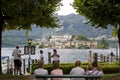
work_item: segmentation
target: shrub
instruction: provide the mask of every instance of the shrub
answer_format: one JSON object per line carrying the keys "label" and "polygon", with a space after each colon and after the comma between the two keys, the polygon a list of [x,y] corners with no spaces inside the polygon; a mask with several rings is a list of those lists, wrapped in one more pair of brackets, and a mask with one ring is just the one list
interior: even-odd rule
{"label": "shrub", "polygon": [[[119,73],[117,72],[119,72],[119,68],[117,64],[115,63],[99,63],[100,68],[102,69],[105,74]],[[61,62],[60,67],[63,71],[64,74],[69,74],[71,70],[74,66],[74,63],[62,63]],[[49,74],[52,69],[52,65],[50,64],[46,64],[45,63],[44,68],[48,70]],[[38,64],[36,63],[32,65],[31,75],[32,74],[33,74],[34,71],[37,67],[38,69]],[[82,63],[81,67],[85,69],[85,71],[88,66],[88,63]]]}

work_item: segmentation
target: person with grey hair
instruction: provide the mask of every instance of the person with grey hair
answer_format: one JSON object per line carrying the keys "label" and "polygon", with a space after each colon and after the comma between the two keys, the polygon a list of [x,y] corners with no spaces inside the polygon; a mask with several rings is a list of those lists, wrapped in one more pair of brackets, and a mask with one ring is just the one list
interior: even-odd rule
{"label": "person with grey hair", "polygon": [[[81,67],[81,62],[80,61],[76,61],[75,63],[75,67],[71,69],[73,70],[70,71],[70,75],[84,75],[85,74],[85,70]],[[86,80],[83,78],[71,78],[71,80]]]}
{"label": "person with grey hair", "polygon": [[[34,75],[48,75],[48,70],[44,69],[43,66],[44,65],[43,61],[39,61],[38,63],[38,67],[40,68],[34,70]],[[47,80],[47,78],[42,78],[39,80]]]}

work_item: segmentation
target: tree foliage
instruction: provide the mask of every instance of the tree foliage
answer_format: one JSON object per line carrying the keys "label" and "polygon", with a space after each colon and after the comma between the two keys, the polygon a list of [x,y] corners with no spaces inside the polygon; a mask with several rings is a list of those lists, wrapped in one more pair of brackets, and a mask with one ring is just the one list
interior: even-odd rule
{"label": "tree foliage", "polygon": [[[105,28],[107,28],[108,25],[110,25],[114,26],[115,29],[114,29],[113,33],[114,37],[117,32],[118,39],[120,44],[120,14],[119,16],[120,12],[120,0],[74,0],[73,5],[74,9],[76,9],[76,13],[77,12],[82,15],[83,15],[87,18],[89,22],[91,22],[93,26]],[[117,31],[114,31],[116,30],[117,28]]]}
{"label": "tree foliage", "polygon": [[60,1],[62,0],[0,0],[0,9],[2,13],[2,15],[3,15],[8,19],[4,19],[4,22],[2,30],[6,30],[7,28],[7,30],[16,29],[31,29],[30,25],[35,24],[38,26],[43,27],[57,27],[58,25],[58,23],[55,23],[59,20],[55,17],[55,13],[58,9],[59,11],[59,6],[61,5]]}
{"label": "tree foliage", "polygon": [[102,39],[98,44],[98,48],[105,49],[109,48],[109,42],[108,44],[107,40],[104,39],[106,38],[102,38]]}
{"label": "tree foliage", "polygon": [[79,34],[81,35],[73,35],[71,39],[71,41],[77,40],[82,41],[89,41],[89,39],[83,35]]}
{"label": "tree foliage", "polygon": [[[55,13],[55,12],[60,9],[59,8],[61,4],[61,0],[0,0],[0,25],[1,29],[0,36],[0,60],[1,58],[1,48],[2,38],[1,40],[2,36],[2,31],[7,30],[13,30],[11,29],[19,30],[23,29],[24,30],[31,30],[31,25],[35,24],[36,26],[43,27],[48,27],[46,28],[52,27],[50,28],[54,27],[58,27],[59,26],[58,21],[58,20]],[[0,61],[0,74],[2,73],[1,60]],[[27,37],[27,34],[26,35]]]}
{"label": "tree foliage", "polygon": [[[92,25],[98,27],[107,28],[108,25],[110,25],[114,26],[115,29],[117,29],[117,35],[119,43],[119,49],[120,47],[120,0],[74,0],[73,5],[73,6],[77,13],[78,12],[80,14],[84,15],[88,20],[88,21],[92,23]],[[120,55],[119,57],[119,68],[120,66]],[[119,56],[120,54],[120,48],[119,50]]]}
{"label": "tree foliage", "polygon": [[74,0],[73,6],[79,14],[81,14],[85,16],[89,21],[89,22],[93,23],[91,24],[97,27],[100,27],[107,28],[107,24],[108,26],[109,24],[114,26],[117,27],[117,25],[120,25],[120,14],[119,16],[120,12],[120,1],[118,0]]}

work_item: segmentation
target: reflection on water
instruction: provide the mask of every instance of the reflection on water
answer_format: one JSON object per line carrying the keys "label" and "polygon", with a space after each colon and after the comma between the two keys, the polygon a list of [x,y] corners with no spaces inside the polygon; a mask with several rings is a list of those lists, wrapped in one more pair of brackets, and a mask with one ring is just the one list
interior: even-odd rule
{"label": "reflection on water", "polygon": [[[82,62],[87,62],[88,60],[88,54],[90,50],[93,52],[91,53],[95,53],[107,55],[108,54],[112,51],[115,53],[116,53],[116,49],[115,48],[111,48],[113,49],[57,49],[58,54],[60,54],[60,61],[65,63],[68,62],[66,63],[71,62],[75,62],[76,60],[80,60]],[[12,52],[14,48],[2,48],[2,56],[10,56],[8,57],[12,58]],[[48,63],[48,52],[51,52],[51,55],[53,53],[52,49],[44,48],[46,49],[42,49],[44,51],[44,55],[43,53],[45,59],[45,63]],[[41,49],[38,48],[36,48],[36,54],[35,55],[31,55],[31,58],[34,59],[39,59],[40,53],[39,55],[39,50]],[[22,56],[22,58],[24,58],[28,59],[29,55],[26,55]],[[22,55],[24,53],[24,49],[22,48],[20,48],[22,52]]]}

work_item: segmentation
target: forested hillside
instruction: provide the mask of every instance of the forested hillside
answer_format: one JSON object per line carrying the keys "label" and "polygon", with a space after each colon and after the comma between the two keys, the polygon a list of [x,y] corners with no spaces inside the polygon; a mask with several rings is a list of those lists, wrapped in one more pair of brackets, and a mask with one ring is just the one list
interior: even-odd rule
{"label": "forested hillside", "polygon": [[25,31],[22,30],[20,31],[11,30],[13,31],[7,31],[3,32],[2,39],[2,45],[5,46],[10,46],[21,45],[25,45],[27,43],[27,39],[30,38],[34,39],[39,38],[41,38],[41,36],[48,37],[51,35],[56,34],[81,34],[89,38],[93,38],[98,37],[105,35],[107,37],[111,37],[112,26],[107,29],[96,28],[92,26],[91,25],[90,23],[86,24],[86,19],[82,16],[74,14],[69,14],[71,15],[62,16],[58,16],[58,17],[60,20],[60,24],[62,25],[61,28],[50,29],[48,28],[37,28],[34,24],[32,27],[32,31],[29,32],[29,36],[27,37],[25,37]]}

